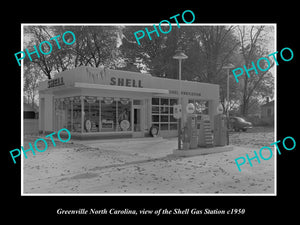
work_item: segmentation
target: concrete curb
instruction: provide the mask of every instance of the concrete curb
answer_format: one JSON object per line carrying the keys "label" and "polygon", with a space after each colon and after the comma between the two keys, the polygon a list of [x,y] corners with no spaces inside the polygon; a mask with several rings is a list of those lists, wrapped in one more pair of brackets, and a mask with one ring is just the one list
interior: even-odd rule
{"label": "concrete curb", "polygon": [[139,138],[122,138],[108,139],[90,140],[71,140],[71,142],[79,144],[88,144],[103,143],[118,142],[122,142],[139,141],[149,141],[149,142],[153,141],[153,142],[165,140],[161,137],[141,137]]}
{"label": "concrete curb", "polygon": [[201,148],[186,150],[179,150],[177,149],[173,150],[173,155],[176,156],[180,156],[185,157],[192,156],[203,155],[207,154],[218,153],[230,151],[234,150],[234,147],[229,145],[230,146],[215,147],[205,148]]}

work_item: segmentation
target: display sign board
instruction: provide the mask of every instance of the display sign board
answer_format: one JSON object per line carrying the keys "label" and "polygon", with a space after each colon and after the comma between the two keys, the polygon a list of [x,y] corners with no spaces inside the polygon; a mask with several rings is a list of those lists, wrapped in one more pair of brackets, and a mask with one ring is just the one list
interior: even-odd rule
{"label": "display sign board", "polygon": [[113,131],[113,124],[114,124],[112,120],[108,120],[104,119],[102,121],[102,129],[112,129]]}
{"label": "display sign board", "polygon": [[120,126],[122,130],[123,131],[127,131],[128,130],[130,126],[130,122],[127,120],[123,120],[120,122]]}
{"label": "display sign board", "polygon": [[87,132],[90,132],[92,125],[90,120],[86,120],[85,123],[85,128]]}
{"label": "display sign board", "polygon": [[196,102],[195,104],[195,108],[198,113],[202,113],[207,107],[206,108],[205,104]]}
{"label": "display sign board", "polygon": [[173,117],[177,119],[181,118],[182,116],[182,109],[181,105],[173,105]]}
{"label": "display sign board", "polygon": [[193,103],[188,103],[190,104],[187,104],[186,108],[186,112],[190,114],[194,113],[195,111],[195,107]]}
{"label": "display sign board", "polygon": [[220,103],[217,108],[217,112],[218,114],[222,114],[223,112],[223,107],[221,103]]}

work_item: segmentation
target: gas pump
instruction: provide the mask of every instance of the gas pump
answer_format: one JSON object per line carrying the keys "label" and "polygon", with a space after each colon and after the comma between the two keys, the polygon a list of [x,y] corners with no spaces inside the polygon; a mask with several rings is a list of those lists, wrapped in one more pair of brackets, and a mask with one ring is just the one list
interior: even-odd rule
{"label": "gas pump", "polygon": [[222,114],[216,114],[214,118],[214,145],[219,146],[225,146],[227,143],[227,119],[226,115]]}
{"label": "gas pump", "polygon": [[197,115],[193,114],[195,111],[195,106],[191,103],[189,103],[186,108],[187,115],[187,119],[183,130],[183,149],[187,150],[188,149],[192,149],[197,148],[198,143],[197,126],[197,122],[196,124],[197,119]]}
{"label": "gas pump", "polygon": [[197,148],[198,144],[197,126],[196,122],[197,116],[194,114],[188,114],[187,119],[187,133],[190,138],[189,139],[190,144],[189,145],[190,149],[192,149]]}
{"label": "gas pump", "polygon": [[210,120],[209,115],[208,115],[203,114],[198,116],[197,120],[198,134],[198,146],[201,147],[209,147],[213,146],[213,137]]}

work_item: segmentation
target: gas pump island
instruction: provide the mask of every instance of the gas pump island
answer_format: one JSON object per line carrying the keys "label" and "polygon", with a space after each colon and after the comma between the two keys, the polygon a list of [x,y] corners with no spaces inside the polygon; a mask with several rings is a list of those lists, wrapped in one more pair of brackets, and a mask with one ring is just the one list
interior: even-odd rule
{"label": "gas pump island", "polygon": [[223,146],[228,145],[227,140],[227,117],[223,114],[218,114],[214,116],[214,128],[212,131],[211,123],[209,115],[201,114],[195,114],[195,107],[193,103],[189,103],[186,108],[187,116],[187,120],[184,125],[181,137],[183,147],[182,150],[194,149],[200,147],[204,147]]}

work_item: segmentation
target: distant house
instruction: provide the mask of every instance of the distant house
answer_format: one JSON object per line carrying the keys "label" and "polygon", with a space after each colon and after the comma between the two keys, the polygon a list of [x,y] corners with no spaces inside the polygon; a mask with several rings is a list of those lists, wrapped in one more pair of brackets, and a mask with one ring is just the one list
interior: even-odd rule
{"label": "distant house", "polygon": [[35,119],[37,118],[38,110],[32,107],[30,104],[24,103],[23,106],[23,115],[24,117],[22,118],[27,119]]}
{"label": "distant house", "polygon": [[269,125],[273,125],[274,123],[274,99],[273,101],[269,101],[269,98],[267,98],[267,102],[263,105],[261,107],[261,120],[265,123]]}
{"label": "distant house", "polygon": [[24,133],[25,135],[32,134],[38,134],[38,109],[32,107],[30,104],[24,103],[23,106],[23,119],[24,117],[23,124]]}

